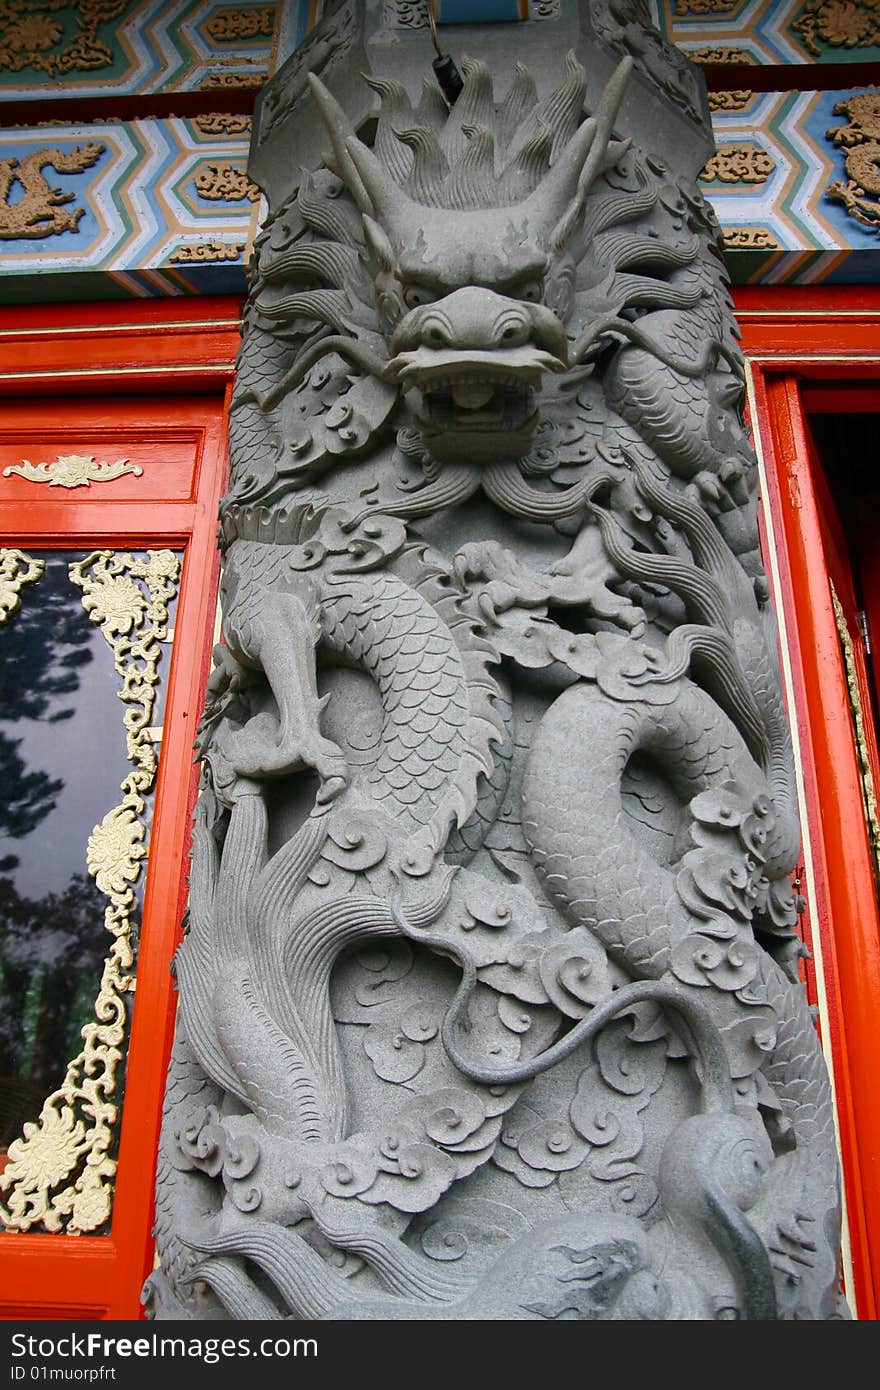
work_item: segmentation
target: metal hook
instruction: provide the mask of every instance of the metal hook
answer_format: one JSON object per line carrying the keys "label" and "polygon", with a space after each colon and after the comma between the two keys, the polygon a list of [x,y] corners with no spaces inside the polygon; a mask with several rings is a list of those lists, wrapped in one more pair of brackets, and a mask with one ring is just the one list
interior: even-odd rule
{"label": "metal hook", "polygon": [[439,40],[437,15],[436,8],[436,0],[427,0],[427,12],[432,41],[438,58],[443,58],[444,56]]}
{"label": "metal hook", "polygon": [[454,60],[448,55],[444,54],[439,39],[437,9],[437,0],[427,0],[427,12],[432,41],[437,55],[433,62],[433,68],[439,85],[449,105],[454,105],[463,87],[463,81]]}

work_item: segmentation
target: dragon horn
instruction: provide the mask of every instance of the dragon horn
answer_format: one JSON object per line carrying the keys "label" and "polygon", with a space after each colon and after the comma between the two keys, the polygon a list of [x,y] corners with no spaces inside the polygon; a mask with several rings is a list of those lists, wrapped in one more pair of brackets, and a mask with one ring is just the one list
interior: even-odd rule
{"label": "dragon horn", "polygon": [[337,166],[336,172],[345,182],[362,213],[370,214],[373,209],[372,202],[348,150],[348,142],[356,139],[356,134],[344,110],[317,76],[309,72],[307,79],[320,114],[329,133]]}
{"label": "dragon horn", "polygon": [[584,121],[527,201],[527,206],[533,207],[537,217],[554,227],[554,240],[578,213],[591,184],[601,168],[622,98],[633,64],[628,56],[619,64],[605,88],[597,114]]}
{"label": "dragon horn", "polygon": [[380,224],[387,228],[391,227],[402,209],[410,201],[404,191],[389,174],[372,151],[361,142],[355,134],[346,139],[345,149],[370,202],[370,207],[366,209],[368,216],[371,212]]}
{"label": "dragon horn", "polygon": [[608,146],[612,138],[613,128],[633,66],[633,59],[627,55],[618,65],[605,87],[596,117],[596,138],[590,150],[579,181],[578,196],[581,200],[585,197],[593,180],[598,174]]}

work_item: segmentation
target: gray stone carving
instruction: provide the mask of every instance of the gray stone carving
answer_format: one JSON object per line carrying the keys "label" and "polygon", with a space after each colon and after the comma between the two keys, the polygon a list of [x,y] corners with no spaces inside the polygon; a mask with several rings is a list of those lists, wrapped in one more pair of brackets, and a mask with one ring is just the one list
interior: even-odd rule
{"label": "gray stone carving", "polygon": [[714,221],[693,184],[705,154],[669,117],[667,160],[634,130],[654,81],[625,56],[614,70],[582,4],[577,52],[510,72],[462,59],[465,89],[451,112],[430,83],[420,97],[375,71],[343,93],[311,75],[307,129],[322,121],[322,142],[258,152],[280,172],[257,254],[231,418],[232,484],[222,508],[224,626],[200,734],[204,784],[196,812],[188,931],[175,963],[181,1001],[159,1160],[157,1239],[161,1264],[145,1290],[152,1317],[390,1319],[838,1319],[838,1180],[828,1079],[798,973],[797,903],[790,882],[800,848],[791,753],[755,520],[756,464],[742,425],[743,372]]}

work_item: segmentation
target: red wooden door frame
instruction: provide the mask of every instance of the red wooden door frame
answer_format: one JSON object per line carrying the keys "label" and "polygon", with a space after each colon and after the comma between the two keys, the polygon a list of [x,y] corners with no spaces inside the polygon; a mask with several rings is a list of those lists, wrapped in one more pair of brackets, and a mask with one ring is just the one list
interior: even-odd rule
{"label": "red wooden door frame", "polygon": [[[785,619],[812,852],[813,928],[821,959],[825,1033],[832,1055],[845,1174],[855,1294],[859,1317],[875,1318],[880,1297],[880,1114],[873,1080],[880,1058],[880,948],[847,710],[845,680],[821,553],[819,519],[803,424],[803,383],[880,381],[880,291],[845,288],[839,291],[742,289],[735,296],[749,368],[753,423],[767,467],[767,498],[775,561],[772,567]],[[132,547],[169,535],[189,548],[169,700],[185,712],[165,745],[157,794],[162,804],[153,835],[153,861],[166,867],[148,887],[159,925],[144,936],[138,976],[166,984],[138,992],[120,1155],[117,1199],[109,1238],[0,1235],[0,1306],[8,1318],[38,1307],[49,1316],[131,1318],[140,1314],[133,1295],[150,1266],[153,1163],[173,1017],[173,996],[167,984],[167,962],[176,943],[185,889],[183,866],[195,786],[190,751],[201,702],[209,650],[205,638],[216,586],[215,517],[222,481],[215,475],[214,486],[176,514],[104,504],[103,520],[79,534]],[[238,341],[239,300],[221,299],[39,308],[0,312],[0,395],[228,393]],[[0,531],[59,545],[65,508],[41,508],[38,530],[33,515],[0,508]]]}
{"label": "red wooden door frame", "polygon": [[168,718],[159,769],[138,966],[138,987],[131,1031],[112,1224],[108,1237],[13,1233],[0,1234],[0,1314],[4,1317],[61,1317],[127,1319],[140,1317],[139,1290],[152,1262],[154,1162],[175,1007],[168,964],[178,939],[186,891],[185,869],[196,784],[192,748],[207,676],[218,572],[215,538],[218,500],[225,485],[227,400],[239,338],[240,299],[222,299],[36,308],[0,312],[0,396],[21,403],[31,396],[205,396],[205,423],[198,485],[190,500],[131,502],[68,493],[61,502],[42,494],[37,503],[0,503],[0,534],[43,548],[98,545],[141,548],[158,543],[185,550],[167,699]]}
{"label": "red wooden door frame", "polygon": [[880,1062],[880,924],[849,708],[846,675],[828,580],[831,547],[823,539],[823,483],[811,461],[810,413],[854,410],[857,393],[880,383],[880,291],[857,287],[828,290],[742,290],[735,301],[748,364],[752,424],[763,464],[770,565],[789,659],[789,692],[800,751],[803,802],[809,831],[806,852],[814,961],[807,980],[819,1003],[822,1033],[832,1061],[845,1187],[853,1301],[859,1318],[876,1319],[880,1305],[880,1108],[875,1079]]}

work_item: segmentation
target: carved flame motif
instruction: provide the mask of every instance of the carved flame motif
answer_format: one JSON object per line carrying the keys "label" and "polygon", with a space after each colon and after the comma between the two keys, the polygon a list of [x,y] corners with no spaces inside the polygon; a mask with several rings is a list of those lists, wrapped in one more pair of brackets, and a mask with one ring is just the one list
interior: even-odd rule
{"label": "carved flame motif", "polygon": [[93,482],[111,481],[126,474],[141,476],[144,470],[138,465],[132,464],[126,459],[119,459],[112,462],[98,461],[92,456],[72,455],[60,455],[52,462],[43,462],[35,464],[25,459],[20,465],[10,465],[4,469],[4,476],[18,475],[30,481],[71,489],[82,486],[88,486]]}
{"label": "carved flame motif", "polygon": [[[790,879],[799,849],[794,775],[754,516],[757,468],[742,422],[743,370],[714,221],[694,186],[705,148],[701,135],[667,160],[623,135],[642,109],[627,58],[605,84],[587,81],[587,41],[543,90],[523,65],[502,84],[485,62],[462,60],[463,90],[451,111],[431,85],[416,99],[400,82],[369,76],[380,105],[368,121],[311,75],[310,131],[319,112],[330,147],[272,212],[259,240],[231,414],[232,486],[222,506],[224,644],[217,648],[199,740],[204,780],[196,815],[188,933],[175,961],[180,1007],[159,1156],[156,1231],[160,1266],[147,1283],[152,1315],[163,1318],[502,1319],[820,1318],[840,1315],[836,1262],[837,1176],[827,1075],[796,972],[800,944]],[[643,23],[640,3],[588,6],[640,60],[657,101],[673,103],[679,69]],[[260,114],[261,161],[276,122],[279,160],[291,168],[296,134],[278,82]],[[351,26],[375,8],[350,3],[332,12]]]}
{"label": "carved flame motif", "polygon": [[116,669],[122,680],[127,753],[133,768],[122,784],[123,798],[90,833],[86,855],[88,869],[108,901],[103,923],[113,938],[94,1005],[94,1019],[82,1029],[83,1049],[69,1062],[63,1083],[45,1102],[37,1120],[24,1125],[22,1136],[9,1144],[9,1163],[0,1178],[6,1204],[0,1204],[0,1217],[7,1230],[83,1233],[100,1229],[111,1217],[115,1165],[117,1073],[124,1054],[127,1025],[126,999],[134,989],[133,913],[136,903],[134,888],[146,856],[146,798],[155,781],[157,759],[150,728],[159,679],[160,642],[167,638],[169,605],[176,592],[180,561],[173,552],[164,549],[141,556],[101,551],[71,565],[70,578],[83,592],[83,605],[113,650]]}

